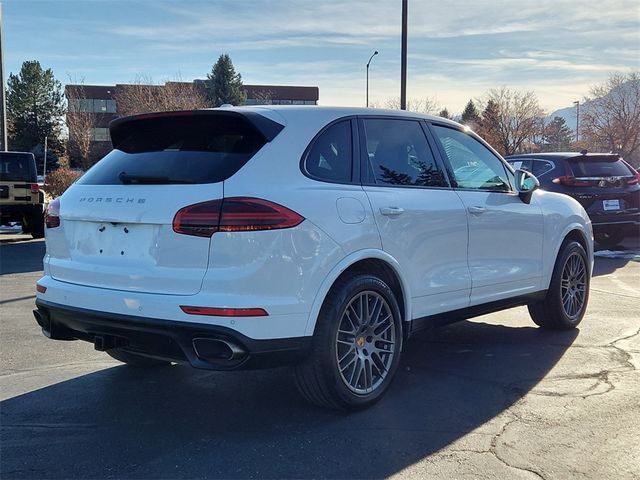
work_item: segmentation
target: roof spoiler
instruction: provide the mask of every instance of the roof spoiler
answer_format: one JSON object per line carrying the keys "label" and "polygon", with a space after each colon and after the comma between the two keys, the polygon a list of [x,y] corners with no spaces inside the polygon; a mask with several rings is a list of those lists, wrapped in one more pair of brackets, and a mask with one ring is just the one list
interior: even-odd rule
{"label": "roof spoiler", "polygon": [[191,110],[171,111],[147,113],[113,119],[109,124],[110,135],[113,147],[117,149],[127,135],[128,127],[139,122],[152,122],[159,119],[167,119],[175,117],[184,117],[205,116],[212,117],[242,119],[251,124],[264,138],[266,142],[272,141],[280,132],[285,126],[252,111],[237,111],[213,109],[203,109],[201,110]]}

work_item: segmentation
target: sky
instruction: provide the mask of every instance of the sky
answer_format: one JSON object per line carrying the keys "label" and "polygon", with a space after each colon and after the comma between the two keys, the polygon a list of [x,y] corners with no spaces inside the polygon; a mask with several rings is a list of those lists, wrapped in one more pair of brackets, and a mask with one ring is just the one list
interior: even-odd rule
{"label": "sky", "polygon": [[[63,84],[82,78],[85,84],[105,85],[131,82],[142,76],[156,81],[204,79],[221,53],[228,53],[245,84],[318,85],[321,105],[364,106],[367,60],[376,49],[379,53],[371,62],[369,73],[369,99],[380,104],[400,95],[401,0],[25,0],[1,0],[3,12],[3,44],[5,75],[18,72],[23,61],[38,60],[44,68],[50,68]],[[429,0],[408,0],[408,66],[407,95],[409,99],[429,98],[452,113],[460,113],[469,99],[481,99],[489,89],[503,87],[536,93],[542,107],[549,112],[566,107],[588,95],[591,87],[604,82],[610,74],[640,71],[640,3],[636,0],[437,1]]]}

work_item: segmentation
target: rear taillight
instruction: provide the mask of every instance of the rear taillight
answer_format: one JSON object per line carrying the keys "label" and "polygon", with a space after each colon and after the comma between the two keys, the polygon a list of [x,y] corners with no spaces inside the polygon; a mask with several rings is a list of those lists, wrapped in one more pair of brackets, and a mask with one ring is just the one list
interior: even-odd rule
{"label": "rear taillight", "polygon": [[222,200],[215,200],[206,202],[190,205],[179,210],[174,217],[173,222],[173,229],[176,233],[195,236],[205,237],[209,237],[218,230],[222,204]]}
{"label": "rear taillight", "polygon": [[636,172],[635,176],[627,181],[626,183],[629,185],[635,185],[640,183],[640,172]]}
{"label": "rear taillight", "polygon": [[37,183],[33,183],[30,185],[31,193],[39,193],[40,189],[39,190],[39,185]]}
{"label": "rear taillight", "polygon": [[55,228],[60,226],[60,219],[59,215],[60,207],[60,201],[56,198],[49,203],[45,215],[45,224],[47,228]]}
{"label": "rear taillight", "polygon": [[273,202],[261,199],[245,197],[232,197],[223,199],[199,203],[182,208],[176,214],[173,220],[173,230],[177,233],[205,237],[211,237],[216,231],[225,232],[256,231],[289,228],[299,225],[305,218],[289,209]]}
{"label": "rear taillight", "polygon": [[583,187],[590,186],[590,182],[579,180],[572,176],[561,176],[553,179],[552,183],[559,185],[578,187]]}

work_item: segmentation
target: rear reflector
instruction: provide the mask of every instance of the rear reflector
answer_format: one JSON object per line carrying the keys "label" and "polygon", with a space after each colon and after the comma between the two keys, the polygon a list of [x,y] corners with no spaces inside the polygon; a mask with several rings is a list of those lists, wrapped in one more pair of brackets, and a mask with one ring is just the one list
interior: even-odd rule
{"label": "rear reflector", "polygon": [[215,316],[230,317],[243,317],[264,316],[268,316],[268,314],[263,308],[222,308],[208,307],[186,306],[180,306],[183,312],[193,315]]}
{"label": "rear reflector", "polygon": [[36,284],[36,289],[38,293],[42,293],[43,294],[46,292],[47,288],[39,284]]}
{"label": "rear reflector", "polygon": [[211,237],[216,231],[225,232],[256,231],[289,228],[299,225],[305,218],[289,209],[273,202],[257,198],[241,197],[232,197],[223,199],[199,203],[182,208],[176,214],[173,220],[173,230],[177,233],[205,237]]}

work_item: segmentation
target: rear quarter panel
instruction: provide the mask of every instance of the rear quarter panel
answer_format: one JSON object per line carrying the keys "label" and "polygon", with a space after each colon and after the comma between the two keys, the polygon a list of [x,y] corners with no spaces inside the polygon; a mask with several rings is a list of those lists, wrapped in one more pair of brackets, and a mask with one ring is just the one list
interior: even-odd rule
{"label": "rear quarter panel", "polygon": [[[339,273],[342,262],[354,252],[382,250],[381,241],[367,196],[359,184],[340,184],[320,181],[305,177],[300,168],[301,159],[308,145],[322,128],[342,116],[320,110],[315,115],[309,115],[309,110],[290,110],[286,111],[285,127],[275,139],[264,146],[246,165],[224,183],[224,197],[244,196],[257,197],[278,203],[298,213],[306,219],[295,231],[285,230],[270,235],[242,234],[248,240],[255,235],[255,240],[273,238],[273,243],[260,242],[261,248],[255,251],[249,243],[244,244],[243,258],[255,260],[243,260],[246,269],[252,268],[264,261],[260,259],[267,252],[269,267],[262,270],[279,273],[264,276],[254,287],[264,298],[277,297],[285,298],[281,304],[291,311],[310,313],[305,334],[312,334],[319,308],[329,288]],[[235,262],[232,258],[223,258],[222,252],[234,252],[234,247],[225,243],[232,240],[216,233],[213,238],[209,277],[215,271]],[[286,300],[286,291],[293,296]]]}

